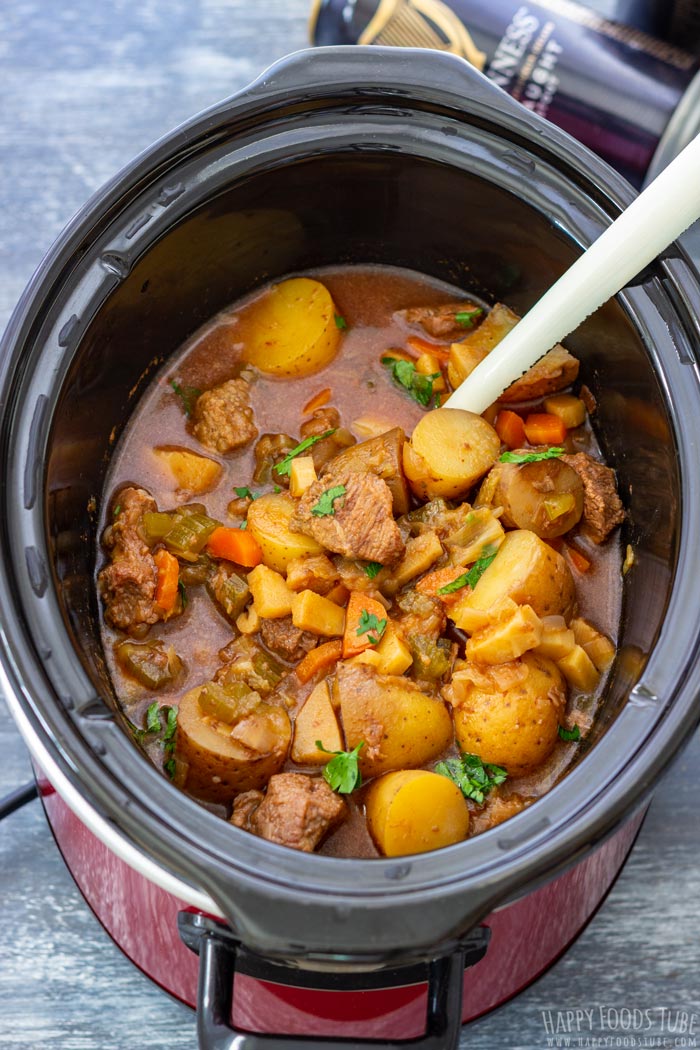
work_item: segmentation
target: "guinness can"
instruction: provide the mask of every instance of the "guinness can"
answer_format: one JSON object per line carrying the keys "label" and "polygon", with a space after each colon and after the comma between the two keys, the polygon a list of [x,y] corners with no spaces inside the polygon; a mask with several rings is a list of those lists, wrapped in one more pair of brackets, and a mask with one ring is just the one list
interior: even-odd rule
{"label": "guinness can", "polygon": [[700,130],[700,64],[696,57],[629,26],[610,21],[572,0],[418,0],[316,0],[311,18],[311,39],[317,45],[358,43],[434,48],[461,55],[526,107],[558,125],[603,157],[638,188],[657,174]]}

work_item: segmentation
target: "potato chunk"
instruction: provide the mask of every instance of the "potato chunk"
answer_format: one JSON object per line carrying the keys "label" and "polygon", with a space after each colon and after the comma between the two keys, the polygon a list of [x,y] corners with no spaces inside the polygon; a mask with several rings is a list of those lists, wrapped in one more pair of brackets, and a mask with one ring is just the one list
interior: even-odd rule
{"label": "potato chunk", "polygon": [[[448,368],[448,378],[455,389],[493,349],[520,320],[519,316],[502,304],[496,304],[481,324],[463,340],[451,347]],[[514,403],[542,397],[563,389],[571,384],[578,376],[579,362],[563,346],[557,345],[502,394],[498,401],[505,403]]]}
{"label": "potato chunk", "polygon": [[568,621],[573,611],[575,600],[575,588],[572,575],[563,557],[532,532],[525,530],[514,530],[506,534],[493,562],[488,566],[472,591],[461,598],[450,610],[450,616],[458,627],[462,626],[464,610],[468,621],[470,611],[477,610],[485,612],[508,597],[519,604],[529,604],[538,616],[563,615]]}
{"label": "potato chunk", "polygon": [[310,536],[291,531],[289,524],[296,509],[296,504],[293,498],[286,493],[264,495],[252,502],[248,510],[248,529],[257,541],[262,551],[264,564],[279,573],[285,574],[290,561],[310,554],[320,554],[323,549],[319,543]]}
{"label": "potato chunk", "polygon": [[420,767],[440,755],[451,741],[453,733],[451,718],[443,701],[429,696],[411,682],[401,677],[377,675],[369,666],[361,664],[340,664],[337,671],[335,686],[339,700],[347,748],[352,749],[363,739],[366,746],[360,751],[359,764],[363,778],[374,777],[391,770]]}
{"label": "potato chunk", "polygon": [[421,499],[430,499],[441,496],[447,499],[457,499],[465,496],[474,483],[487,472],[497,459],[500,449],[500,440],[493,427],[480,416],[459,409],[442,408],[431,411],[422,417],[414,429],[410,442],[404,446],[403,463],[405,472],[414,493]]}
{"label": "potato chunk", "polygon": [[186,449],[165,446],[154,448],[153,452],[158,460],[166,469],[175,481],[179,490],[187,494],[198,495],[210,491],[218,482],[222,473],[222,466],[213,460]]}
{"label": "potato chunk", "polygon": [[325,765],[329,760],[329,754],[316,748],[316,741],[320,740],[328,752],[341,751],[344,746],[336,713],[331,703],[327,681],[324,679],[316,685],[296,717],[294,728],[294,736],[291,753],[292,760],[301,765]]}
{"label": "potato chunk", "polygon": [[234,725],[204,714],[198,701],[203,687],[198,687],[186,693],[179,702],[176,755],[187,767],[183,788],[197,798],[220,803],[229,802],[237,793],[264,786],[269,777],[280,770],[286,758],[291,738],[291,727],[289,718],[284,708],[260,701]]}
{"label": "potato chunk", "polygon": [[503,664],[518,658],[525,652],[538,646],[542,638],[543,629],[542,622],[529,605],[524,605],[519,607],[508,617],[474,633],[466,644],[466,655],[468,659],[478,663],[493,664]]}
{"label": "potato chunk", "polygon": [[283,577],[262,563],[251,570],[247,577],[248,586],[253,597],[255,608],[259,616],[270,619],[284,618],[291,613],[293,593],[288,587]]}
{"label": "potato chunk", "polygon": [[366,811],[369,830],[380,852],[386,856],[400,856],[429,851],[461,841],[466,837],[469,826],[469,810],[460,789],[446,777],[424,770],[402,770],[385,774],[370,785],[366,799]]}
{"label": "potato chunk", "polygon": [[307,278],[293,278],[281,282],[252,304],[240,321],[244,343],[243,358],[265,373],[288,377],[300,377],[310,375],[329,364],[337,354],[341,333],[335,322],[336,310],[329,291],[320,282]]}
{"label": "potato chunk", "polygon": [[491,667],[465,664],[454,674],[451,682],[443,691],[446,698],[453,706],[455,730],[460,747],[464,752],[477,755],[484,761],[505,767],[509,774],[516,776],[529,772],[541,764],[553,750],[558,737],[558,727],[565,713],[566,695],[564,679],[556,664],[529,651],[519,659],[510,663]]}

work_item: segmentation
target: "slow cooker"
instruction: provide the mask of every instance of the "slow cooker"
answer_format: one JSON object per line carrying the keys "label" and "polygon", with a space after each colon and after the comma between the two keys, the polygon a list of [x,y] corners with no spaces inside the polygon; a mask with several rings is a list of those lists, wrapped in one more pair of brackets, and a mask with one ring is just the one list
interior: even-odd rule
{"label": "slow cooker", "polygon": [[596,428],[607,460],[615,467],[628,514],[624,538],[635,554],[627,576],[616,663],[590,743],[573,769],[547,796],[502,826],[449,849],[396,860],[346,860],[296,853],[231,827],[176,790],[133,745],[115,700],[100,648],[94,578],[97,508],[110,456],[132,408],[157,368],[206,318],[266,280],[311,267],[356,262],[409,266],[524,312],[633,197],[625,180],[573,140],[523,109],[457,57],[416,50],[338,47],[296,54],[272,67],[246,91],[192,119],[135,160],[81,210],[47,255],[13,314],[0,349],[0,683],[33,757],[47,816],[66,861],[86,899],[122,950],[158,984],[197,1008],[201,1047],[259,1050],[266,1046],[411,1045],[446,1050],[457,1045],[461,1023],[497,1006],[530,982],[561,953],[595,911],[624,862],[657,779],[698,723],[700,601],[693,571],[698,535],[700,284],[680,247],[673,246],[568,340],[597,403]]}

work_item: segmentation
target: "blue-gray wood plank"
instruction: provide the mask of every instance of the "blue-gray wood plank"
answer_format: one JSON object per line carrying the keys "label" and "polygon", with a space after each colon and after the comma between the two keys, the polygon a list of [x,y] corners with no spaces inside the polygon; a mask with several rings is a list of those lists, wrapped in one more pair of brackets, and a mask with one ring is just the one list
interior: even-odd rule
{"label": "blue-gray wood plank", "polygon": [[[126,161],[173,125],[246,84],[271,61],[306,44],[307,0],[6,0],[0,6],[0,322],[1,328],[44,251],[72,213]],[[658,1025],[623,1045],[641,1045],[644,1034],[668,1040],[654,1045],[700,1045],[700,820],[700,738],[696,737],[659,789],[634,853],[604,906],[573,948],[539,981],[506,1007],[464,1029],[462,1048],[528,1050],[548,1046],[542,1011],[605,1007],[650,1010],[658,1023],[662,1006],[690,1016],[680,1036]],[[0,825],[0,1050],[145,1050],[149,1048],[192,1050],[196,1044],[193,1013],[155,988],[125,959],[103,931],[70,880],[36,801]],[[0,796],[31,776],[26,752],[4,706],[0,702]],[[594,1014],[592,1035],[617,1039],[625,1033],[602,1024]]]}

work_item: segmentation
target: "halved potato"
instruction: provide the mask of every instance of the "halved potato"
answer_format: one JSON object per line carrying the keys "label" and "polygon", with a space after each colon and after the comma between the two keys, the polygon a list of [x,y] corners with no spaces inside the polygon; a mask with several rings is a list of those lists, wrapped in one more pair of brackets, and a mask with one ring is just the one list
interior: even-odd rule
{"label": "halved potato", "polygon": [[402,770],[389,773],[377,779],[370,785],[365,800],[368,828],[380,852],[386,856],[398,856],[424,852],[453,844],[466,838],[469,826],[469,811],[461,790],[448,778],[427,770]]}
{"label": "halved potato", "polygon": [[403,451],[403,466],[412,489],[421,500],[439,497],[455,499],[465,496],[474,483],[492,467],[500,453],[500,440],[493,427],[479,415],[458,409],[442,408],[429,412],[420,419]]}
{"label": "halved potato", "polygon": [[328,289],[320,282],[307,278],[291,278],[276,285],[267,293],[251,305],[241,318],[241,330],[244,342],[243,358],[265,373],[288,377],[300,377],[312,374],[330,363],[337,352],[341,334],[335,319],[336,309]]}
{"label": "halved potato", "polygon": [[506,526],[530,530],[543,539],[552,539],[563,535],[579,522],[583,512],[584,496],[583,484],[575,470],[562,460],[552,459],[521,464],[498,462],[481,487],[478,499],[479,504],[503,508],[502,521]]}
{"label": "halved potato", "polygon": [[444,702],[428,695],[413,683],[402,677],[378,674],[369,666],[358,663],[338,665],[335,687],[339,701],[347,750],[364,741],[365,745],[360,752],[359,765],[363,777],[370,778],[392,770],[419,767],[438,757],[451,742],[453,735],[452,721]]}
{"label": "halved potato", "polygon": [[456,671],[444,692],[446,699],[452,704],[456,737],[463,752],[477,755],[484,761],[505,767],[509,774],[516,776],[532,771],[550,755],[558,738],[558,727],[564,716],[566,704],[566,688],[562,673],[554,662],[531,652],[510,663],[493,666],[466,664]]}
{"label": "halved potato", "polygon": [[183,448],[163,446],[154,448],[153,453],[170,474],[177,484],[178,488],[184,492],[195,495],[202,494],[212,489],[220,479],[222,472],[222,468],[220,464],[209,458]]}
{"label": "halved potato", "polygon": [[279,573],[286,574],[287,568],[291,560],[311,554],[320,554],[324,549],[317,541],[306,535],[291,531],[289,527],[290,520],[295,511],[296,501],[285,492],[274,494],[265,494],[250,504],[247,517],[248,529],[257,541],[262,551],[264,564]]}
{"label": "halved potato", "polygon": [[199,704],[200,686],[189,691],[181,698],[178,709],[176,758],[187,764],[186,778],[182,786],[195,797],[213,802],[227,803],[239,792],[262,788],[270,777],[281,769],[286,758],[291,738],[291,726],[288,714],[283,708],[262,701],[234,726],[203,714]]}

